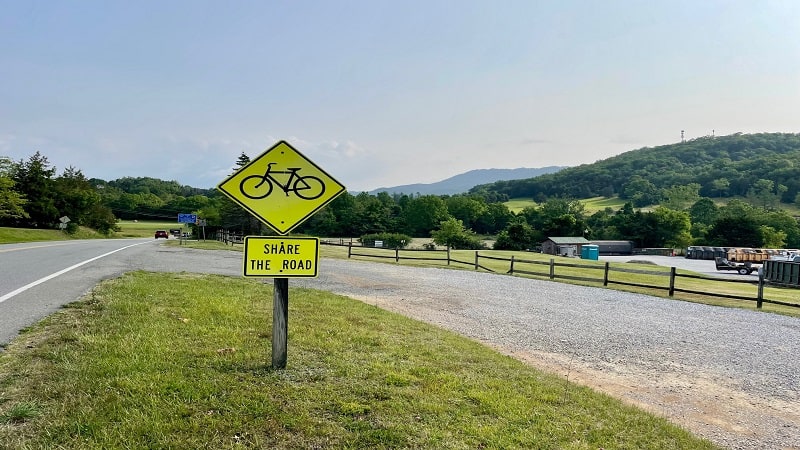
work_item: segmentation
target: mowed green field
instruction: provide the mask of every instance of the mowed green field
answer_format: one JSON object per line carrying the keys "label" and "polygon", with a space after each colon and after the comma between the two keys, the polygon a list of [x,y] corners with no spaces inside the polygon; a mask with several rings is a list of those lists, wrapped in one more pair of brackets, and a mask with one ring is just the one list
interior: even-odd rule
{"label": "mowed green field", "polygon": [[[587,199],[582,199],[578,200],[584,205],[586,214],[591,214],[609,207],[616,211],[623,207],[626,201],[617,196],[608,198],[606,197],[595,197]],[[538,203],[529,198],[515,198],[503,203],[513,212],[518,213],[527,207],[535,207],[540,205]],[[794,204],[780,203],[779,208],[796,217],[800,217],[800,205]],[[732,198],[713,198],[712,200],[719,206],[725,206]],[[652,205],[644,208],[635,208],[644,211],[650,211],[658,205]],[[740,200],[746,200],[742,198],[737,198]]]}
{"label": "mowed green field", "polygon": [[148,237],[153,238],[156,230],[166,230],[180,228],[185,230],[185,225],[170,221],[118,221],[119,230],[109,235],[104,235],[88,228],[80,227],[77,233],[70,235],[60,230],[50,229],[35,229],[0,227],[0,244],[5,243],[48,241],[79,239],[110,238],[141,238]]}
{"label": "mowed green field", "polygon": [[[615,197],[610,198],[602,197],[595,197],[593,198],[578,200],[584,205],[586,212],[590,214],[604,209],[610,207],[615,210],[619,209],[624,205],[625,200]],[[521,212],[525,207],[535,207],[540,205],[529,198],[515,198],[504,203],[512,212],[517,213]]]}
{"label": "mowed green field", "polygon": [[120,230],[115,233],[115,237],[129,238],[146,237],[154,237],[155,230],[167,230],[181,228],[181,229],[185,228],[184,224],[178,223],[175,221],[119,221],[118,224]]}

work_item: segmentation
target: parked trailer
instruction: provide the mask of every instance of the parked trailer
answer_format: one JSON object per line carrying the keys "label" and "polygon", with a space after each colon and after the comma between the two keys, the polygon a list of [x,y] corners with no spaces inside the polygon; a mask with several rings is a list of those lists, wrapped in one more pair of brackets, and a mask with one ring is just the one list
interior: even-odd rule
{"label": "parked trailer", "polygon": [[595,240],[590,242],[598,247],[599,255],[607,256],[618,255],[631,255],[634,251],[634,241],[602,240]]}
{"label": "parked trailer", "polygon": [[733,247],[691,246],[687,248],[685,258],[690,259],[713,260],[719,257],[736,262],[750,262],[760,264],[769,259],[773,259],[788,252],[790,253],[794,250]]}
{"label": "parked trailer", "polygon": [[736,271],[740,274],[744,275],[748,275],[757,270],[758,270],[758,267],[754,266],[753,263],[748,261],[743,263],[738,263],[727,259],[722,257],[715,257],[716,268],[718,271],[725,270],[725,271],[732,270]]}

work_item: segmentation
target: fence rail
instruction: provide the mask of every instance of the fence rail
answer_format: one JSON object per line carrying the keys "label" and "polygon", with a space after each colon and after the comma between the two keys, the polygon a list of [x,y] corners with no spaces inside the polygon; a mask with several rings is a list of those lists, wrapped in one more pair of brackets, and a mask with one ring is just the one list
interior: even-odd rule
{"label": "fence rail", "polygon": [[[394,259],[398,263],[403,260],[429,261],[440,262],[447,265],[459,264],[490,272],[503,272],[487,266],[489,261],[509,263],[506,274],[547,278],[551,280],[561,279],[602,284],[603,286],[618,285],[665,291],[671,297],[678,293],[755,302],[757,308],[761,309],[764,303],[800,308],[800,304],[764,298],[764,289],[767,284],[762,273],[757,280],[742,280],[681,273],[674,267],[663,270],[653,270],[637,268],[628,268],[606,262],[602,264],[591,264],[568,261],[558,261],[554,258],[544,261],[518,258],[513,255],[508,259],[492,255],[480,255],[479,251],[474,251],[474,261],[465,261],[454,258],[449,248],[445,250],[415,249],[390,249],[365,247],[351,243],[322,241],[324,245],[348,246],[348,258],[356,257]],[[753,297],[734,293],[716,292],[678,285],[683,278],[728,284],[746,284],[755,286],[757,290]],[[621,279],[621,277],[614,277],[614,273],[632,274],[641,276],[642,280]],[[425,256],[415,256],[424,251]],[[662,284],[653,279],[664,280]]]}

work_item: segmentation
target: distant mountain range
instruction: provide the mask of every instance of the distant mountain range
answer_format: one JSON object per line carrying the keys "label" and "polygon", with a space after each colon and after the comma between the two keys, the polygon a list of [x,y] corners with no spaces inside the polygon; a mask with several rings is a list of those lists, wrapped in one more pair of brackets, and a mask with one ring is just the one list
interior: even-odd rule
{"label": "distant mountain range", "polygon": [[533,178],[541,175],[555,173],[565,168],[565,166],[547,166],[549,167],[537,168],[495,169],[478,169],[454,176],[438,182],[426,184],[413,184],[390,187],[383,187],[370,191],[369,194],[374,195],[381,192],[386,192],[390,194],[402,194],[441,195],[451,195],[465,193],[476,186],[506,180],[516,180]]}

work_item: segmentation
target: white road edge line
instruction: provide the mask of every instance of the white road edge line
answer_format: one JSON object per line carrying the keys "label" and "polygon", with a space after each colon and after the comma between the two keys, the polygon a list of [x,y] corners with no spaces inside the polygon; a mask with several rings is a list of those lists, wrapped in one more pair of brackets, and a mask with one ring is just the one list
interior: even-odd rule
{"label": "white road edge line", "polygon": [[0,303],[5,301],[27,290],[45,282],[58,276],[84,265],[117,252],[124,250],[131,247],[147,243],[147,241],[129,245],[83,261],[47,276],[28,284],[0,297]]}

